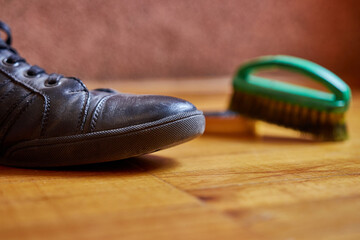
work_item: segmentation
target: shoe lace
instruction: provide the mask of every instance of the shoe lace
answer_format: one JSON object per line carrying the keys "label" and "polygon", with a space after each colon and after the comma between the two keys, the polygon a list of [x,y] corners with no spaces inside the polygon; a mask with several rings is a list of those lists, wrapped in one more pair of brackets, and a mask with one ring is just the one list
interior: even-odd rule
{"label": "shoe lace", "polygon": [[[1,39],[1,34],[0,37],[0,50],[7,50],[11,52],[12,54],[10,55],[4,60],[6,64],[13,65],[15,65],[21,62],[26,63],[26,60],[20,56],[16,50],[11,46],[12,42],[12,38],[11,31],[10,27],[6,24],[4,22],[0,21],[0,30],[4,32],[6,35],[5,41]],[[40,74],[45,73],[46,73],[45,70],[40,67],[36,65],[32,65],[26,72],[27,77],[34,77]],[[59,80],[63,76],[59,74],[51,73],[46,81],[46,83],[51,85],[56,84]]]}

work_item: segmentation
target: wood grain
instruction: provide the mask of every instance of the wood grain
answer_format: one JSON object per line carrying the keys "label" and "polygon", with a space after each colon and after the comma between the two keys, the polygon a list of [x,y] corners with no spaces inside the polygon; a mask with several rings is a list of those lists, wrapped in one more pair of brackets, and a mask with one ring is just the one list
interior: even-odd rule
{"label": "wood grain", "polygon": [[[0,166],[0,239],[181,239],[360,239],[360,121],[360,92],[353,91],[354,99],[348,117],[350,140],[339,143],[315,142],[301,136],[296,132],[267,124],[257,123],[257,136],[245,136],[230,134],[205,135],[190,142],[146,156],[103,164],[55,169],[23,169]],[[206,110],[225,109],[231,91],[228,78],[186,81],[179,86],[177,81],[152,81],[148,83],[117,82],[113,87],[125,92],[166,94],[181,97],[191,101],[200,108]],[[100,87],[97,82],[89,82],[89,87]],[[112,83],[104,83],[101,87],[109,87]]]}

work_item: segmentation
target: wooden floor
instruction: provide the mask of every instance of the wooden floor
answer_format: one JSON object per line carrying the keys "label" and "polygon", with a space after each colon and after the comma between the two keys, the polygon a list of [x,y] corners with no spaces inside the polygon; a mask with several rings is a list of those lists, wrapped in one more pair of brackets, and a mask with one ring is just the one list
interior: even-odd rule
{"label": "wooden floor", "polygon": [[[353,91],[354,98],[348,117],[350,140],[338,143],[318,143],[303,139],[295,132],[270,125],[257,123],[257,136],[205,135],[188,143],[142,157],[103,164],[79,167],[45,170],[20,169],[0,166],[0,240],[25,239],[109,239],[249,239],[360,239],[360,92]],[[224,109],[231,92],[229,78],[221,78],[201,82],[196,80],[174,81],[161,81],[106,83],[86,82],[89,87],[112,87],[125,92],[166,94],[186,98],[203,110]]]}

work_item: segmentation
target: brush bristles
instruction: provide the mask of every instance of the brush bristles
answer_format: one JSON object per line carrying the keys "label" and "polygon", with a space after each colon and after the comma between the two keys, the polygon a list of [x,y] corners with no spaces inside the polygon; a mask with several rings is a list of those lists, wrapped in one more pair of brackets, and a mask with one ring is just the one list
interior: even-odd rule
{"label": "brush bristles", "polygon": [[347,132],[344,113],[334,113],[322,111],[275,100],[238,91],[235,91],[231,100],[230,109],[252,118],[276,124],[282,126],[298,130],[305,133],[309,133],[319,140],[332,141],[339,141],[347,138]]}

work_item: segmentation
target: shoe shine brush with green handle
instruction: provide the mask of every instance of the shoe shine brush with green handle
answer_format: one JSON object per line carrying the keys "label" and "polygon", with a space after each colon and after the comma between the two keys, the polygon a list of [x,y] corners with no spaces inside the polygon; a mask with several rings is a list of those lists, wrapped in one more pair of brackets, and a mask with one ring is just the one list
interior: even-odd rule
{"label": "shoe shine brush with green handle", "polygon": [[[276,55],[278,56],[267,56],[256,58],[242,65],[234,77],[233,83],[234,91],[230,104],[229,110],[254,119],[260,120],[309,133],[316,139],[326,141],[338,141],[347,139],[347,130],[345,120],[345,112],[347,111],[351,97],[351,93],[349,87],[338,76],[321,66],[312,62],[299,58],[288,56]],[[303,74],[318,82],[327,88],[330,92],[325,92],[309,88],[267,79],[254,75],[258,70],[274,69],[274,68],[292,71]]]}

